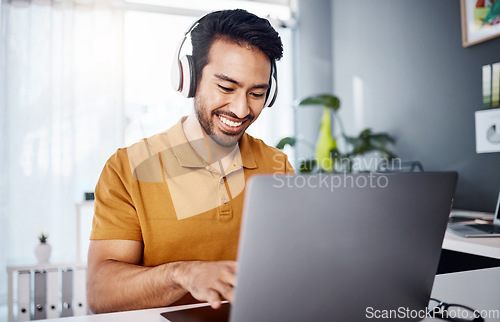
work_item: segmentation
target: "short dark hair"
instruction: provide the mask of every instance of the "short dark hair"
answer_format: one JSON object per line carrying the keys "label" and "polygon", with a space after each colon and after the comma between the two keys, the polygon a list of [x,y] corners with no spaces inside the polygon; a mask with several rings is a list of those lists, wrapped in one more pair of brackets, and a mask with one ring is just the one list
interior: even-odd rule
{"label": "short dark hair", "polygon": [[220,39],[226,39],[240,45],[249,45],[258,48],[268,56],[272,62],[278,60],[282,57],[283,47],[279,34],[271,25],[268,20],[259,17],[242,9],[237,9],[233,10],[223,10],[210,13],[200,19],[197,25],[191,32],[191,40],[193,49],[192,54],[196,71],[197,80],[200,81],[202,70],[208,63],[208,55],[211,47],[214,41]]}

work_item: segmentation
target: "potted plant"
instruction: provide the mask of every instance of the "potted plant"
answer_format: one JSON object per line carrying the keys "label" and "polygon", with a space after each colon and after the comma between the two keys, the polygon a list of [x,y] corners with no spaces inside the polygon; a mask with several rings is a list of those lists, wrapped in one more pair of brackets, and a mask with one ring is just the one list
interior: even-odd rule
{"label": "potted plant", "polygon": [[[304,106],[319,105],[323,106],[323,115],[321,119],[319,137],[315,149],[315,155],[314,159],[305,160],[300,163],[299,170],[301,173],[322,172],[352,172],[354,159],[369,152],[375,151],[379,152],[381,157],[389,160],[397,158],[396,154],[389,150],[387,146],[390,143],[394,143],[395,139],[387,133],[373,133],[371,129],[367,128],[360,132],[359,136],[348,136],[345,132],[343,124],[341,119],[337,112],[340,108],[340,102],[339,98],[331,94],[320,94],[307,97],[303,99],[299,102],[298,106]],[[297,142],[296,138],[286,137],[281,140],[276,147],[282,149],[287,145],[294,146]],[[340,136],[334,136],[332,133],[332,113],[333,119],[337,121],[340,132]],[[338,143],[339,140],[343,140],[345,147],[344,151],[339,150]]]}
{"label": "potted plant", "polygon": [[44,233],[41,233],[38,237],[40,243],[36,246],[35,251],[35,255],[39,264],[47,264],[49,261],[50,256],[51,252],[51,245],[47,242],[48,238],[48,234]]}

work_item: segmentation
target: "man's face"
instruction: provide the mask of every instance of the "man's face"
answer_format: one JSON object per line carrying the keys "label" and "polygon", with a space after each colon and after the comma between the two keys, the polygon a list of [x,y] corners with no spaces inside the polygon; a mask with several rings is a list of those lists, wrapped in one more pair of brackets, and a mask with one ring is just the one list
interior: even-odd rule
{"label": "man's face", "polygon": [[202,71],[201,79],[198,85],[195,97],[195,110],[197,118],[205,132],[218,144],[226,147],[233,146],[237,143],[251,123],[255,121],[260,114],[264,106],[271,72],[271,64],[267,55],[257,48],[239,45],[225,40],[216,40],[210,49],[208,63]]}

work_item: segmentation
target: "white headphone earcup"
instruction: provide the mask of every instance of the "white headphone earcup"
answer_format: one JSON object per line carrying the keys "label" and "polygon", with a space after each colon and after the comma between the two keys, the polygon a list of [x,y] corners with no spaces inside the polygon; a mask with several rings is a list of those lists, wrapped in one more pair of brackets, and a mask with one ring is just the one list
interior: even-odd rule
{"label": "white headphone earcup", "polygon": [[172,64],[171,71],[171,84],[174,91],[179,91],[181,87],[182,82],[182,78],[180,62],[179,60],[175,59]]}
{"label": "white headphone earcup", "polygon": [[272,60],[270,83],[269,82],[270,87],[267,92],[266,101],[264,106],[267,107],[271,107],[274,103],[276,99],[277,95],[278,88],[277,71],[276,62]]}
{"label": "white headphone earcup", "polygon": [[196,75],[194,69],[194,63],[193,59],[191,55],[183,55],[180,60],[180,64],[182,75],[182,81],[180,90],[181,94],[188,98],[194,97],[196,90]]}
{"label": "white headphone earcup", "polygon": [[275,101],[277,88],[276,83],[274,76],[272,78],[271,76],[270,87],[268,91],[265,104],[265,107],[271,107]]}

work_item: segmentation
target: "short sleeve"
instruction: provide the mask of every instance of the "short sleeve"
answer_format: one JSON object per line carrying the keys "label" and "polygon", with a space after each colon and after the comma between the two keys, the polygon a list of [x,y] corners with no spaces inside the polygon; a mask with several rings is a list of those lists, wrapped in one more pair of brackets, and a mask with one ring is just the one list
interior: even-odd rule
{"label": "short sleeve", "polygon": [[285,173],[291,175],[295,174],[295,172],[293,168],[288,159],[289,158],[286,158],[285,169]]}
{"label": "short sleeve", "polygon": [[106,163],[103,169],[95,189],[95,202],[94,215],[90,240],[116,239],[133,240],[142,241],[142,236],[140,224],[135,206],[133,202],[132,192],[135,181],[132,176],[127,155],[125,149],[119,149]]}

